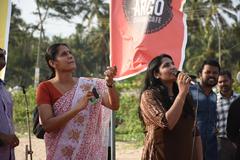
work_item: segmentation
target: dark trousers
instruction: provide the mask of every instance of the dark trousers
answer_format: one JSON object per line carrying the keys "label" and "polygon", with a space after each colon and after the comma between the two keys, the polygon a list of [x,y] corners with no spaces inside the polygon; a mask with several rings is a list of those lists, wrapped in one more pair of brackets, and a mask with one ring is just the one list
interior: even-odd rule
{"label": "dark trousers", "polygon": [[236,160],[240,160],[240,145],[238,145],[236,156]]}
{"label": "dark trousers", "polygon": [[203,147],[203,152],[204,160],[218,160],[217,145],[217,138],[215,134],[208,134],[210,135],[205,136],[207,135],[203,136],[201,135]]}
{"label": "dark trousers", "polygon": [[219,137],[217,138],[218,142],[218,154],[219,160],[235,160],[236,152],[236,148],[229,139],[221,137]]}

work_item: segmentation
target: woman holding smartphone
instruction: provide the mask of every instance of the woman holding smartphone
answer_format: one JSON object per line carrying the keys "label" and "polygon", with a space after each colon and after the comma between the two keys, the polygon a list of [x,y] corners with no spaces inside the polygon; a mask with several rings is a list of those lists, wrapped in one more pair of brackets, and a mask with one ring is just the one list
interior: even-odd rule
{"label": "woman holding smartphone", "polygon": [[[46,144],[47,160],[72,159],[92,160],[97,159],[101,160],[106,159],[107,155],[108,139],[106,135],[108,131],[110,114],[110,110],[117,110],[119,107],[119,97],[114,86],[113,78],[116,74],[117,70],[115,67],[108,67],[104,74],[105,74],[105,80],[96,78],[77,77],[73,77],[73,73],[76,68],[75,60],[68,45],[62,43],[58,43],[50,46],[47,50],[45,57],[48,65],[52,72],[52,77],[48,80],[40,83],[37,89],[36,101],[38,106],[41,122],[45,131],[44,139]],[[94,100],[94,93],[97,99]]]}

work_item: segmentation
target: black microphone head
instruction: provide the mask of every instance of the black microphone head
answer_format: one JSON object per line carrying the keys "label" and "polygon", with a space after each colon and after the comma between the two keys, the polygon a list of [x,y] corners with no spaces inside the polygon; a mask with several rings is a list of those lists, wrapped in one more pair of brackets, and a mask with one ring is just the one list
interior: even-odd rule
{"label": "black microphone head", "polygon": [[[179,77],[178,76],[181,71],[174,69],[173,71],[172,69],[172,73],[175,77]],[[197,83],[195,82],[192,80],[191,79],[191,84],[194,85]],[[192,79],[193,78],[190,76],[194,76],[193,75],[188,76]],[[195,77],[196,79],[196,76]]]}
{"label": "black microphone head", "polygon": [[181,72],[175,69],[173,71],[172,69],[172,74],[176,77],[178,77],[178,74]]}

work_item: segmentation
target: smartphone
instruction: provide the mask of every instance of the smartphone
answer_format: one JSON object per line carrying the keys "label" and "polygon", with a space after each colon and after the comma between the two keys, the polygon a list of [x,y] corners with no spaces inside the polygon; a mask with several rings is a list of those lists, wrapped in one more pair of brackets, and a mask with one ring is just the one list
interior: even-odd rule
{"label": "smartphone", "polygon": [[98,95],[97,91],[95,87],[93,87],[92,92],[95,98],[98,99],[99,97],[99,93]]}
{"label": "smartphone", "polygon": [[90,99],[91,104],[94,104],[92,105],[96,104],[99,97],[99,95],[95,87],[94,88],[93,86],[92,91],[94,97]]}

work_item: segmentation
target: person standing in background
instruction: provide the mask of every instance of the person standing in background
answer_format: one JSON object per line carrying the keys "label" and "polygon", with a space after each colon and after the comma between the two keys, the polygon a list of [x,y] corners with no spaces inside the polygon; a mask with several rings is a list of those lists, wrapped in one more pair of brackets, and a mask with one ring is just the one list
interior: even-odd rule
{"label": "person standing in background", "polygon": [[240,121],[239,117],[240,113],[240,97],[238,97],[230,106],[228,115],[227,124],[227,134],[228,138],[232,141],[235,146],[237,147],[236,156],[235,160],[240,160]]}
{"label": "person standing in background", "polygon": [[230,140],[228,139],[226,130],[227,124],[228,113],[230,105],[239,95],[232,90],[232,85],[233,81],[232,76],[230,71],[226,70],[222,70],[219,75],[218,82],[219,93],[217,95],[217,130],[218,150],[219,160],[233,160],[235,159],[235,155],[236,149]]}
{"label": "person standing in background", "polygon": [[204,160],[216,160],[218,159],[217,148],[216,127],[217,114],[216,109],[217,95],[213,92],[213,88],[217,83],[220,70],[220,66],[218,62],[214,59],[206,59],[203,63],[198,71],[198,74],[200,82],[195,85],[191,85],[190,87],[190,91],[197,107],[197,125],[199,129],[201,137],[203,148],[203,152]]}
{"label": "person standing in background", "polygon": [[[15,134],[14,131],[13,123],[12,119],[13,105],[12,99],[10,94],[5,88],[5,82],[2,82],[4,81],[0,79],[0,159],[3,160],[14,160],[15,158],[14,151],[14,147],[18,146],[19,144],[19,140]],[[0,70],[2,70],[5,66],[6,64],[5,57],[6,51],[0,48]]]}
{"label": "person standing in background", "polygon": [[[239,160],[240,158],[240,123],[239,119],[240,111],[240,95],[230,106],[228,114],[227,125],[227,134],[228,138],[232,141],[233,145],[237,147],[236,156],[235,160]],[[240,82],[240,70],[237,74],[236,78],[239,84]]]}

